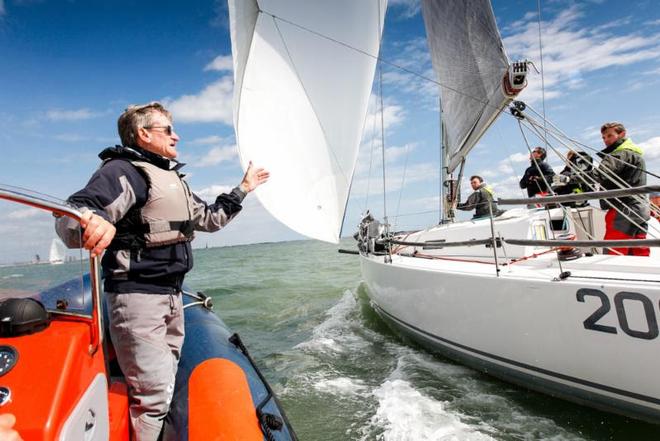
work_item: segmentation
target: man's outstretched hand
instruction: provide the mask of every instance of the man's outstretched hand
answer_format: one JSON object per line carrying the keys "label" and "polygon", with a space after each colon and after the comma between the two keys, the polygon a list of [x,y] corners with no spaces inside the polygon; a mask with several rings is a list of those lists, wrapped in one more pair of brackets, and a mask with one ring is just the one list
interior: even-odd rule
{"label": "man's outstretched hand", "polygon": [[250,161],[242,181],[240,185],[240,188],[243,192],[248,193],[252,191],[260,185],[264,183],[269,179],[270,173],[263,168],[255,168],[252,163],[252,161]]}

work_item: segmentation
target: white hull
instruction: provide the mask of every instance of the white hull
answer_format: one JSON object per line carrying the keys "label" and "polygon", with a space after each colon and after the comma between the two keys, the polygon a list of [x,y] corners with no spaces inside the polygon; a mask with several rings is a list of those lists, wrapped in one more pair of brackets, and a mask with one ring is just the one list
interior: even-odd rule
{"label": "white hull", "polygon": [[371,299],[383,317],[417,341],[454,359],[509,381],[587,405],[660,423],[660,383],[657,378],[660,367],[658,324],[660,313],[660,278],[657,259],[597,255],[563,263],[563,270],[572,272],[570,277],[560,281],[556,257],[552,254],[502,268],[498,278],[494,265],[451,260],[427,259],[394,255],[391,263],[385,263],[383,256],[361,255],[362,273]]}

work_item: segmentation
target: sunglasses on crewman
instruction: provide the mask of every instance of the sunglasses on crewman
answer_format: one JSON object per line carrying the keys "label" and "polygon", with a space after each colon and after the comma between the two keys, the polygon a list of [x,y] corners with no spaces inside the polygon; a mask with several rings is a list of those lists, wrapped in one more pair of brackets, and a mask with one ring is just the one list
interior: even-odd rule
{"label": "sunglasses on crewman", "polygon": [[156,129],[163,129],[165,133],[169,136],[171,136],[174,131],[172,124],[167,126],[146,126],[142,128],[149,130]]}

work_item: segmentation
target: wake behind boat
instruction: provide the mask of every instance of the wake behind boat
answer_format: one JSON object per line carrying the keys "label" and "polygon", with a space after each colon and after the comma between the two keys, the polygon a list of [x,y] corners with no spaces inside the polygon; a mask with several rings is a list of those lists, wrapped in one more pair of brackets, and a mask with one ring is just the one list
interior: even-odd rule
{"label": "wake behind boat", "polygon": [[[463,1],[423,1],[423,13],[431,55],[441,91],[443,154],[444,222],[418,232],[392,233],[387,218],[381,223],[366,215],[357,236],[363,278],[374,307],[387,321],[417,341],[456,360],[506,380],[593,407],[660,423],[660,388],[654,378],[660,362],[656,347],[660,298],[659,256],[655,250],[647,257],[601,254],[601,248],[660,246],[658,222],[649,221],[646,240],[602,241],[606,214],[599,208],[575,205],[591,199],[629,198],[644,203],[647,193],[660,190],[656,185],[636,188],[619,181],[617,190],[533,199],[496,201],[501,208],[531,204],[532,208],[519,208],[460,223],[453,216],[467,155],[502,112],[510,111],[522,127],[550,145],[553,152],[565,160],[569,149],[582,147],[549,123],[547,127],[530,108],[514,99],[526,85],[527,61],[510,63],[502,44],[489,1],[482,0]],[[351,6],[304,2],[307,9],[314,9],[318,14],[290,14],[291,2],[272,2],[262,11],[254,1],[252,35],[241,34],[241,26],[231,28],[236,80],[235,125],[240,150],[268,165],[274,175],[287,175],[287,188],[303,188],[311,180],[285,164],[295,162],[295,168],[314,171],[334,191],[308,191],[292,222],[272,210],[274,215],[296,231],[321,240],[339,237],[334,215],[320,215],[328,207],[345,206],[346,176],[352,175],[354,163],[337,167],[338,148],[331,139],[335,131],[322,129],[364,120],[366,111],[362,105],[369,93],[369,87],[346,89],[317,60],[331,58],[335,52],[361,54],[372,78],[374,70],[368,63],[378,57],[378,44],[370,40],[382,30],[378,25],[367,32],[371,46],[367,50],[354,43],[355,34],[344,35],[325,18],[341,12],[361,14],[363,22],[375,24],[383,15],[384,2],[374,2],[371,12]],[[285,85],[277,78],[259,76],[256,67],[266,59],[281,62]],[[266,207],[286,207],[283,191],[258,195]],[[336,102],[354,102],[350,112],[317,111]],[[257,142],[244,134],[258,126],[269,143]],[[290,32],[269,33],[261,30],[259,23],[288,28]],[[287,149],[290,139],[314,152],[302,154]],[[596,183],[579,170],[574,170],[576,177],[596,191]],[[301,99],[283,103],[278,97],[285,91]],[[312,91],[321,89],[336,91],[332,99]],[[277,155],[277,170],[267,158]],[[270,49],[267,57],[258,49],[262,45]],[[269,152],[259,152],[258,145],[268,145]],[[631,223],[646,223],[627,214]],[[318,133],[310,134],[310,127],[321,127]],[[353,85],[363,84],[364,72]],[[330,157],[333,167],[322,165]],[[311,36],[301,43],[306,30]],[[301,114],[301,118],[283,117]]]}

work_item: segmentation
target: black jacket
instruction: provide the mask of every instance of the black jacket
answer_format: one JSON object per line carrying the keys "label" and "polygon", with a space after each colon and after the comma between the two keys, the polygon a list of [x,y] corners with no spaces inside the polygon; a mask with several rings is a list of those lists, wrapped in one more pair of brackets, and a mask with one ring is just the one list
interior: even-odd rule
{"label": "black jacket", "polygon": [[[529,167],[525,170],[524,174],[519,183],[521,189],[527,189],[528,197],[533,197],[539,193],[548,191],[548,187],[545,181],[546,181],[550,184],[552,183],[552,179],[555,174],[549,164],[543,160],[539,160],[535,162],[533,160]],[[542,174],[544,178],[541,177]]]}
{"label": "black jacket", "polygon": [[[642,155],[635,150],[639,148],[626,139],[622,139],[598,153],[601,158],[600,165],[591,171],[591,176],[595,179],[607,190],[621,188],[621,181],[633,188],[646,185],[646,166]],[[601,200],[600,204],[602,209],[610,209],[615,207],[626,215],[624,216],[617,212],[614,221],[614,228],[631,236],[641,233],[647,228],[647,222],[650,216],[650,209],[647,195],[641,196],[630,196],[613,199]]]}
{"label": "black jacket", "polygon": [[474,209],[476,211],[472,219],[490,216],[490,211],[488,205],[490,203],[493,215],[494,216],[501,215],[504,211],[498,209],[497,204],[493,201],[494,196],[490,194],[485,183],[482,183],[480,187],[469,196],[466,202],[457,204],[457,209],[467,211]]}
{"label": "black jacket", "polygon": [[[143,207],[149,198],[149,185],[146,177],[129,160],[146,161],[174,173],[184,165],[138,148],[115,147],[106,149],[98,156],[106,162],[93,175],[85,187],[69,197],[68,202],[79,209],[90,209],[116,226],[118,231],[115,237],[120,236],[125,224],[122,220]],[[180,242],[173,244],[139,249],[121,250],[111,244],[102,259],[104,288],[107,292],[124,293],[145,293],[168,294],[180,291],[184,276],[193,266],[191,242]],[[231,220],[241,209],[241,203],[246,194],[235,187],[231,193],[218,196],[214,204],[208,204],[192,193],[194,208],[193,217],[194,229],[198,231],[215,231]],[[77,223],[66,222],[68,218],[61,218],[58,222],[58,232],[68,246],[80,247]]]}

